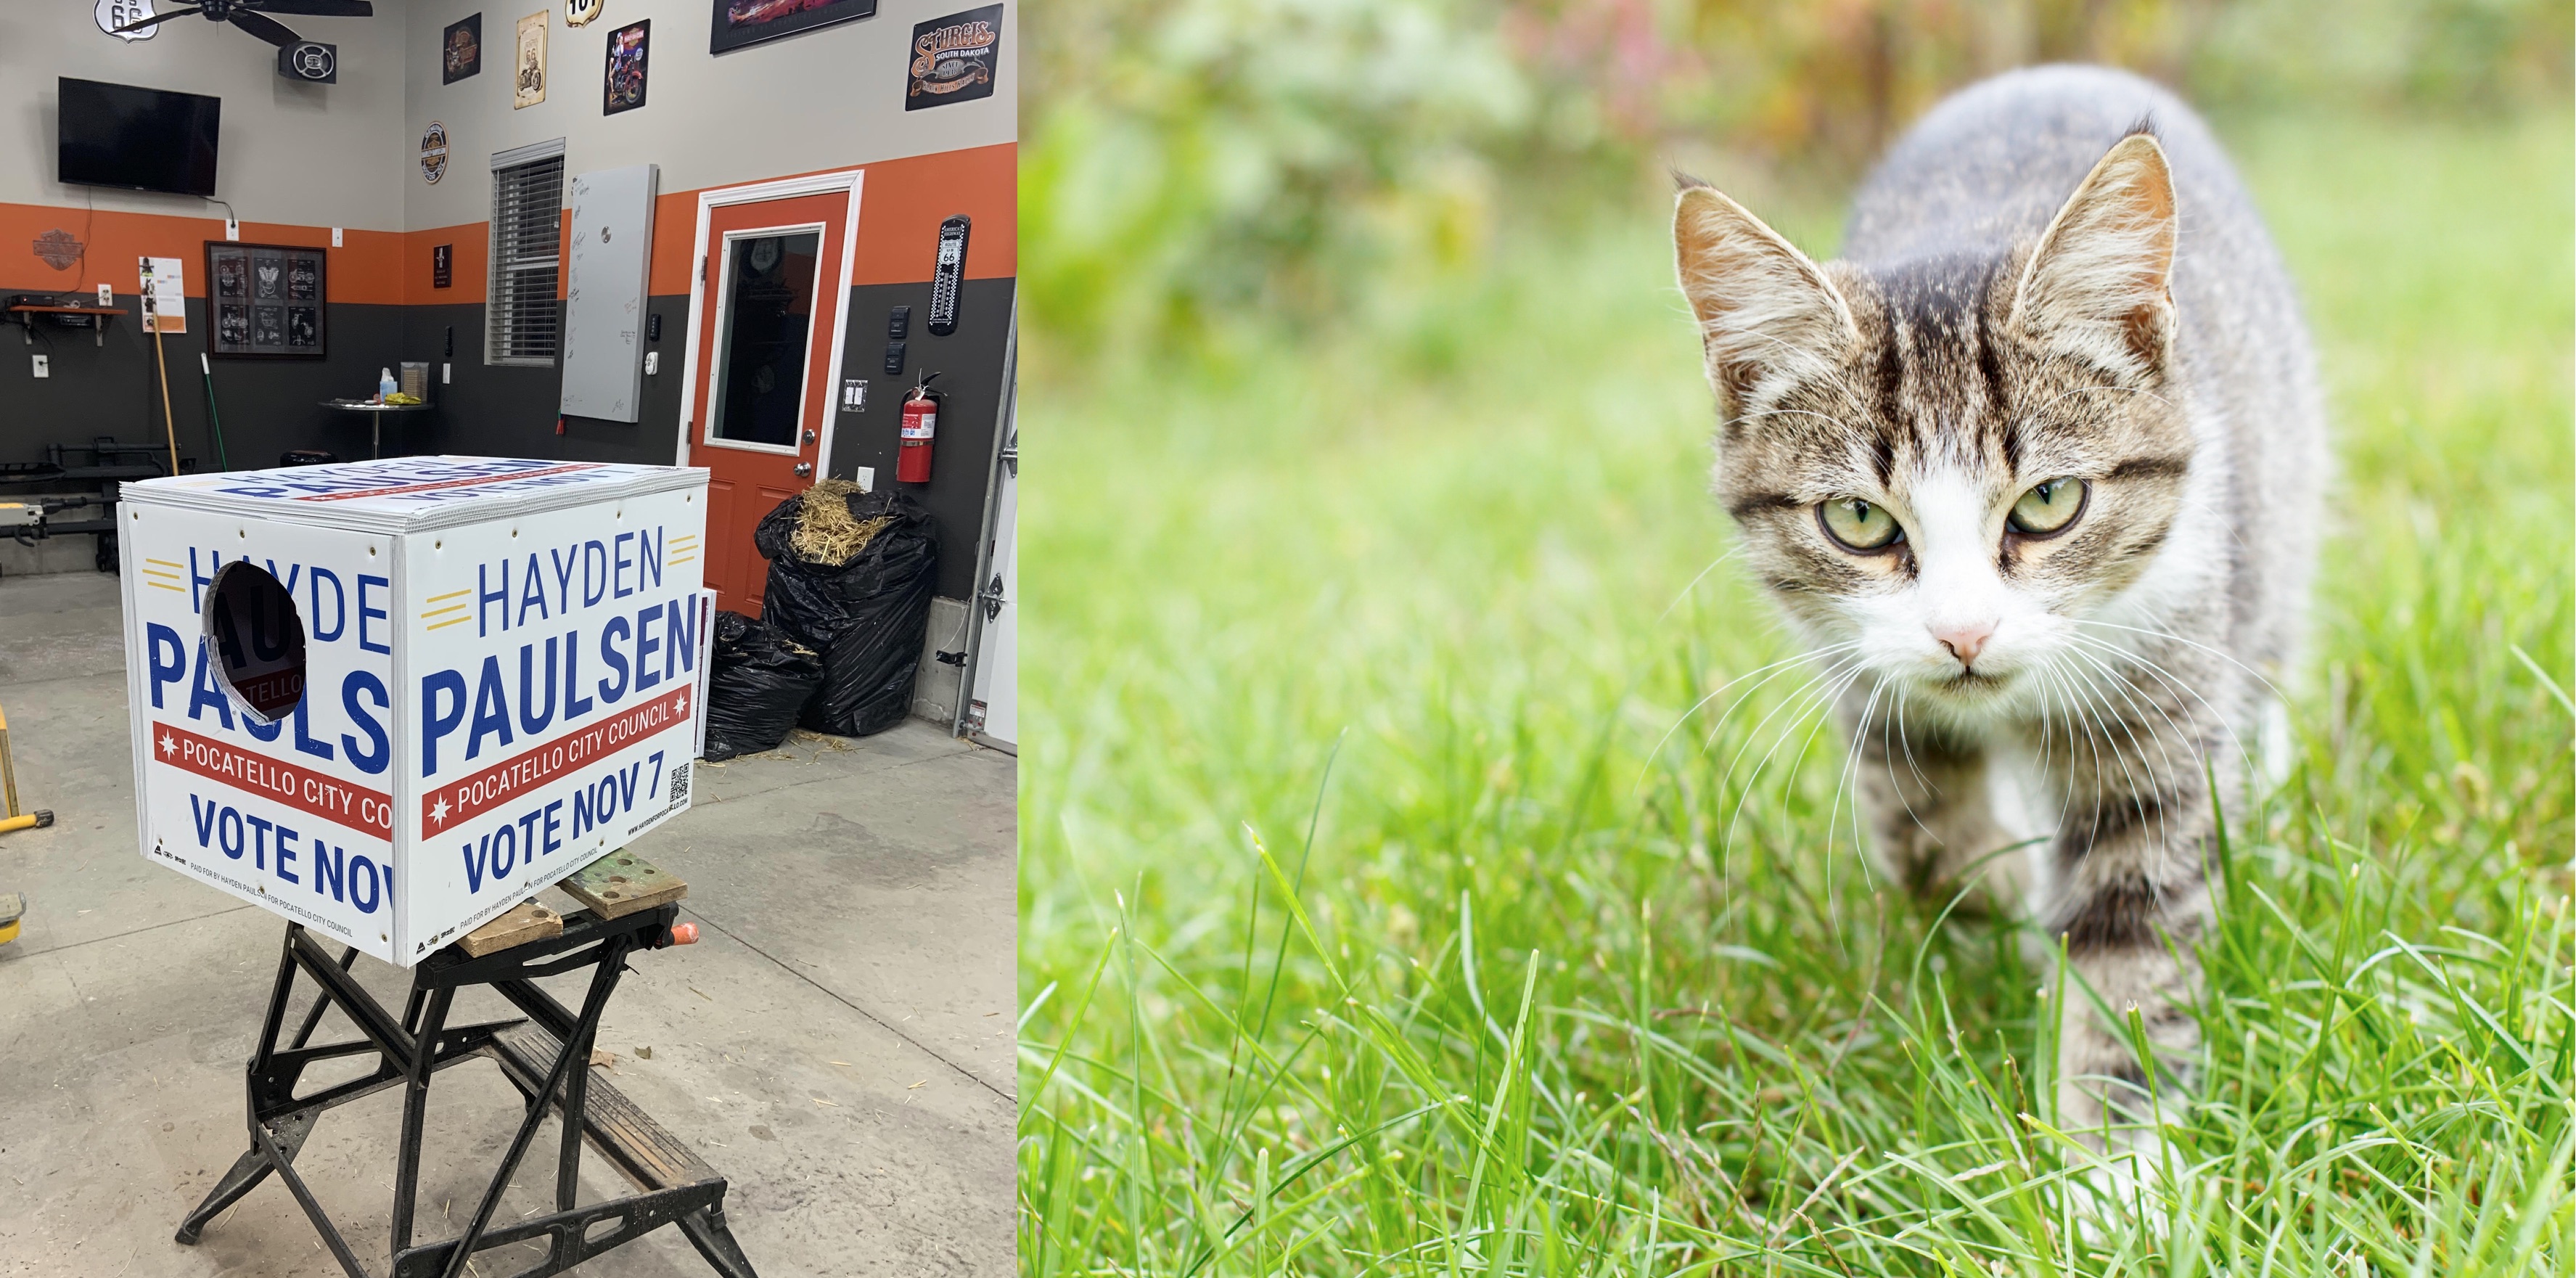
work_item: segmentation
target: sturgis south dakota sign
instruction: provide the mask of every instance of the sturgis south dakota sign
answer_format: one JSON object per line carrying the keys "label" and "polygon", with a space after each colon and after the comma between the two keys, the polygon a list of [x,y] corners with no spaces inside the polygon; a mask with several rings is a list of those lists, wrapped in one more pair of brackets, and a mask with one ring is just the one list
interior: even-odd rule
{"label": "sturgis south dakota sign", "polygon": [[997,70],[1004,5],[994,4],[918,24],[914,27],[905,107],[912,110],[992,96]]}

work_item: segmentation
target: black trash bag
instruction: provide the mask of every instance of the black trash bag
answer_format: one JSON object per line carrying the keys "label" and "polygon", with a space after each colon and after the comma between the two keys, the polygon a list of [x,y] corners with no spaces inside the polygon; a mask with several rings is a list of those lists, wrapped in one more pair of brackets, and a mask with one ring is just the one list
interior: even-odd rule
{"label": "black trash bag", "polygon": [[902,491],[863,493],[845,481],[826,481],[780,505],[761,520],[755,532],[755,547],[770,561],[762,619],[822,655],[824,679],[800,715],[801,726],[832,735],[865,736],[894,727],[908,715],[936,580],[938,546],[935,522],[919,500]]}
{"label": "black trash bag", "polygon": [[723,611],[716,616],[709,678],[707,739],[704,758],[717,761],[776,748],[794,726],[800,711],[824,678],[820,654],[793,641],[776,628],[739,613]]}

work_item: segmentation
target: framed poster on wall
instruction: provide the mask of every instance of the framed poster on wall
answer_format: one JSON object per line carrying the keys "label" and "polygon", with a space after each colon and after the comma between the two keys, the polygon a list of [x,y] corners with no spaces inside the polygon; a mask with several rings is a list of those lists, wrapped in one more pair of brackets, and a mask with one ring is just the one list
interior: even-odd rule
{"label": "framed poster on wall", "polygon": [[716,54],[829,25],[874,16],[878,0],[738,0],[712,0],[710,54]]}
{"label": "framed poster on wall", "polygon": [[323,358],[327,352],[327,250],[318,247],[256,244],[231,241],[205,242],[210,319],[208,346],[210,355],[227,358]]}
{"label": "framed poster on wall", "polygon": [[647,56],[651,21],[647,19],[611,32],[608,37],[604,83],[603,115],[613,115],[645,105],[647,94]]}

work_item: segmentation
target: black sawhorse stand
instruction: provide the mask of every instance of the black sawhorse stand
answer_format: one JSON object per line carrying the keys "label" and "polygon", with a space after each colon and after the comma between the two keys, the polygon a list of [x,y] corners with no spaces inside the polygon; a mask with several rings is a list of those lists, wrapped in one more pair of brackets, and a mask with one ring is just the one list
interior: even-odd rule
{"label": "black sawhorse stand", "polygon": [[[292,1164],[321,1113],[398,1083],[406,1088],[392,1218],[392,1278],[457,1278],[477,1250],[542,1238],[549,1255],[516,1278],[553,1275],[673,1222],[723,1278],[756,1278],[724,1222],[725,1179],[587,1067],[601,1015],[631,952],[669,945],[678,907],[667,904],[608,920],[587,909],[564,916],[563,934],[474,958],[452,944],[419,963],[400,1023],[348,975],[355,949],[334,961],[301,924],[290,924],[258,1047],[247,1067],[250,1148],[177,1230],[177,1242],[193,1245],[208,1222],[274,1171],[289,1189],[350,1278],[369,1276]],[[414,1246],[412,1232],[426,1094],[433,1072],[477,1055],[490,1057],[527,1100],[526,1115],[463,1234]],[[491,1218],[550,1105],[564,1119],[554,1212],[493,1229]],[[642,1192],[633,1196],[576,1207],[577,1171],[585,1133]],[[449,1027],[445,1020],[458,987],[487,984],[525,1013],[524,1019]],[[297,1099],[293,1092],[304,1069],[317,1061],[374,1053],[379,1059],[373,1072]],[[587,995],[577,1015],[533,983],[536,978],[592,967]],[[298,968],[322,988],[290,1041],[278,1041]],[[362,1040],[307,1047],[325,1008],[336,1005],[360,1027]]]}

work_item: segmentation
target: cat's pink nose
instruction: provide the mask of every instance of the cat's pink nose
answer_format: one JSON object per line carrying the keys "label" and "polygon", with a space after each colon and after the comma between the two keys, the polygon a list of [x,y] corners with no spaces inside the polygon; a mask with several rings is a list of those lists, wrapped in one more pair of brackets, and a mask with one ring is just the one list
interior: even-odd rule
{"label": "cat's pink nose", "polygon": [[1966,669],[1970,669],[1993,633],[1994,623],[1987,621],[1944,626],[1933,631],[1933,637]]}

